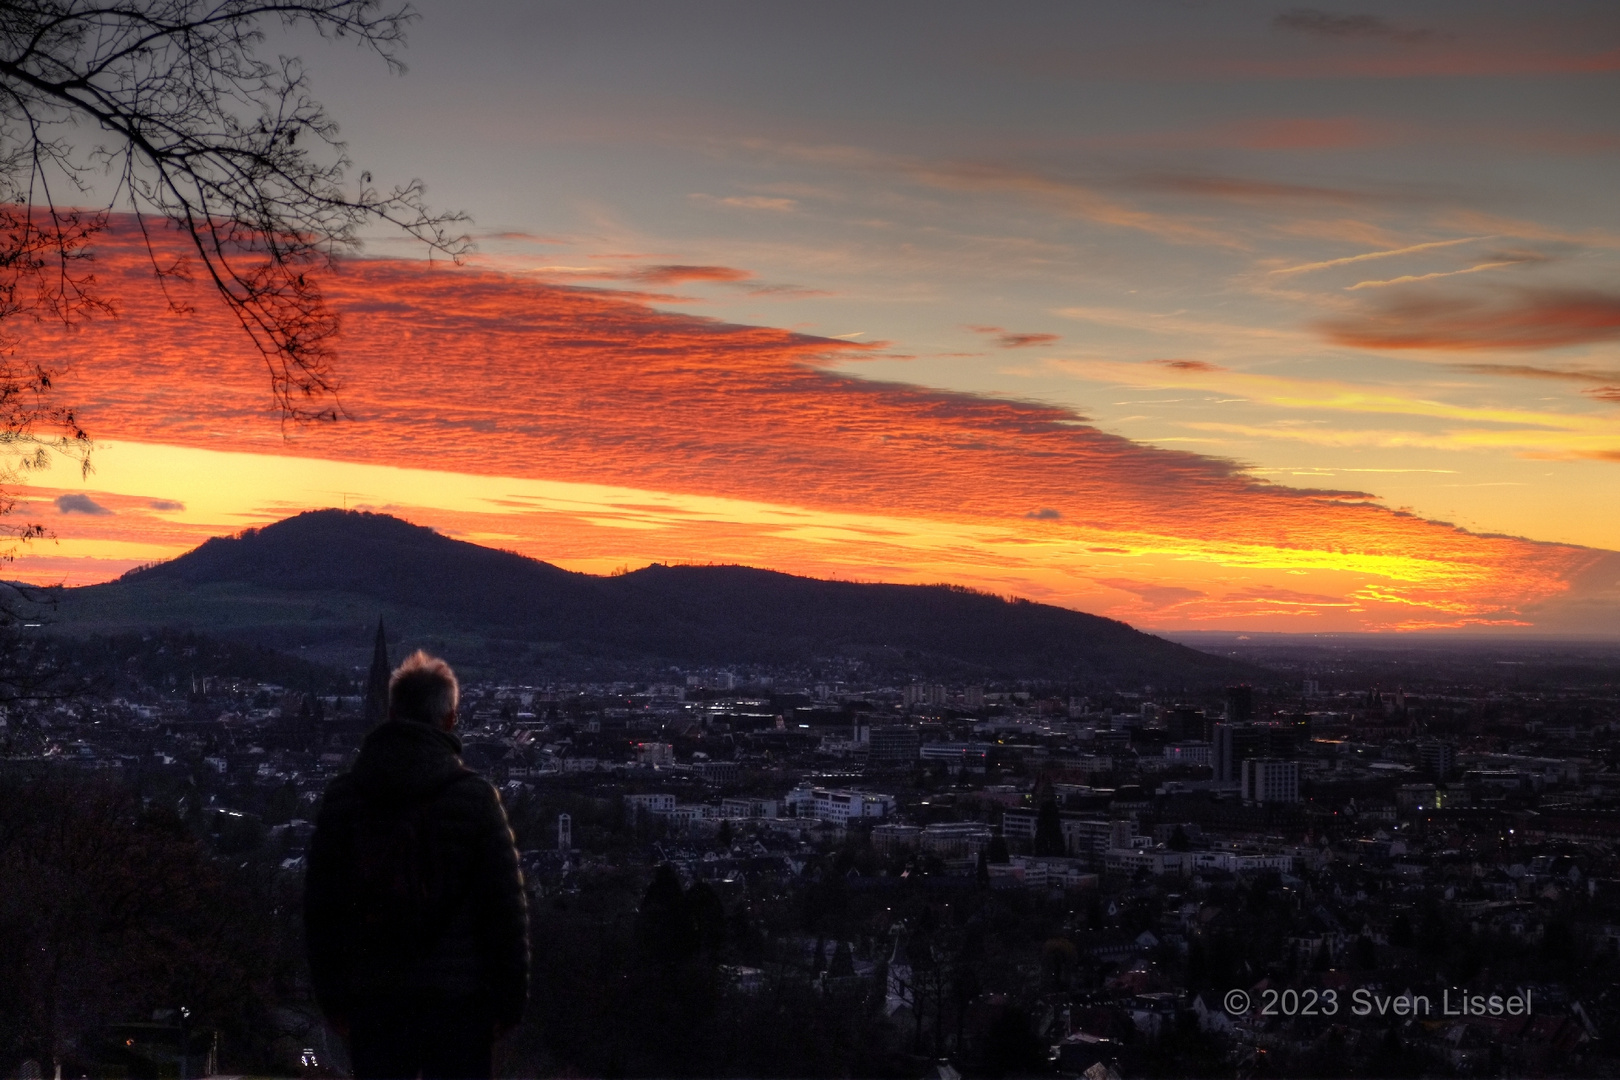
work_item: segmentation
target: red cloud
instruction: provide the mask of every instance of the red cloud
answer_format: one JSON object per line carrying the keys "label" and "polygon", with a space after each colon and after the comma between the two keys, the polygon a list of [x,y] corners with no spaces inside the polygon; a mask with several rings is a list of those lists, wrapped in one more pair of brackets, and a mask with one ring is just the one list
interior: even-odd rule
{"label": "red cloud", "polygon": [[1217,372],[1227,370],[1219,366],[1203,361],[1179,359],[1156,359],[1151,362],[1173,369],[1194,372]]}
{"label": "red cloud", "polygon": [[[823,511],[930,519],[1004,532],[1036,508],[1060,508],[1028,529],[1067,531],[1093,551],[1128,550],[1144,536],[1160,551],[1229,545],[1232,552],[1273,551],[1454,568],[1420,588],[1487,613],[1565,592],[1574,574],[1609,556],[1584,549],[1475,535],[1333,492],[1286,488],[1257,480],[1227,460],[1144,445],[1100,430],[1065,408],[858,378],[826,365],[865,347],[766,327],[744,326],[662,311],[609,292],[410,261],[352,261],[341,264],[324,285],[343,322],[341,356],[345,403],[355,421],[301,430],[283,443],[256,357],[228,317],[199,299],[194,316],[177,315],[154,287],[140,247],[115,234],[101,246],[97,278],[120,302],[122,317],[67,332],[52,326],[17,328],[27,355],[66,373],[58,384],[96,437],[360,461],[407,467],[620,486],[694,496],[717,496]],[[660,557],[655,534],[642,555]]]}
{"label": "red cloud", "polygon": [[1009,332],[998,326],[971,325],[967,328],[977,333],[984,334],[992,337],[996,345],[1002,348],[1020,348],[1048,344],[1061,340],[1060,335],[1049,333],[1023,332]]}
{"label": "red cloud", "polygon": [[1589,290],[1513,290],[1504,301],[1493,302],[1488,298],[1454,297],[1432,294],[1413,294],[1393,299],[1358,316],[1326,321],[1318,326],[1331,339],[1342,344],[1378,349],[1503,350],[1537,350],[1620,339],[1620,296]]}

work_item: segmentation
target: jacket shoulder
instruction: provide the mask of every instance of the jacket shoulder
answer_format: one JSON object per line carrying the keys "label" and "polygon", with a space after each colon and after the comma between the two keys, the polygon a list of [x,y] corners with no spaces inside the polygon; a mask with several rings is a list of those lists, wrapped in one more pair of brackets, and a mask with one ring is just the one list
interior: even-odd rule
{"label": "jacket shoulder", "polygon": [[472,814],[504,813],[498,788],[489,780],[473,770],[467,769],[449,782],[439,796],[441,802],[455,807],[458,812]]}

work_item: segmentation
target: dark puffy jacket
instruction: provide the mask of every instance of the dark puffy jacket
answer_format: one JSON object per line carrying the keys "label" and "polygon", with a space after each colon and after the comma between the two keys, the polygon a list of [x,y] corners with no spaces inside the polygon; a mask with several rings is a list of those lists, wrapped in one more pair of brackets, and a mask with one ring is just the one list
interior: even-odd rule
{"label": "dark puffy jacket", "polygon": [[[419,723],[395,720],[380,725],[368,735],[352,770],[331,782],[320,811],[308,855],[305,907],[306,940],[316,999],[330,1017],[348,1018],[356,1001],[423,992],[455,997],[478,996],[488,1001],[492,1023],[508,1028],[519,1020],[527,994],[529,954],[526,900],[513,837],[496,788],[460,762],[461,743],[454,735]],[[358,849],[368,816],[380,806],[416,808],[423,866],[430,867],[439,918],[413,949],[384,950],[365,946],[355,868],[364,862]]]}

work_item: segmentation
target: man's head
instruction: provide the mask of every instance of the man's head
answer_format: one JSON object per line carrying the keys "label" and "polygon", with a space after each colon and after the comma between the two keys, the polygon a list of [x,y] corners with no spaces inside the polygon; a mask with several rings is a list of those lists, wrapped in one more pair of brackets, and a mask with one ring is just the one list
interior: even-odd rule
{"label": "man's head", "polygon": [[418,649],[392,672],[389,689],[389,719],[414,721],[448,731],[454,727],[459,696],[459,684],[453,671],[447,663]]}

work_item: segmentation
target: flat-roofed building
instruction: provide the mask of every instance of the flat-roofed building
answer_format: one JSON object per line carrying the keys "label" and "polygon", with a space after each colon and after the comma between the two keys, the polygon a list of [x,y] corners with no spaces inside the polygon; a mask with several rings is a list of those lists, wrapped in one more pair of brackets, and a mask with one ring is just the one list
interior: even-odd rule
{"label": "flat-roofed building", "polygon": [[1297,762],[1270,758],[1256,758],[1243,761],[1242,782],[1242,796],[1245,801],[1261,805],[1300,802],[1299,783],[1299,767]]}
{"label": "flat-roofed building", "polygon": [[1213,749],[1208,743],[1188,741],[1166,745],[1163,751],[1163,756],[1167,763],[1196,766],[1210,766],[1213,762]]}
{"label": "flat-roofed building", "polygon": [[784,801],[800,817],[812,817],[825,821],[844,824],[852,820],[884,818],[893,812],[896,800],[890,795],[842,789],[799,787],[789,792]]}
{"label": "flat-roofed building", "polygon": [[868,768],[876,770],[895,770],[912,768],[919,758],[920,738],[916,728],[905,724],[890,724],[870,727],[867,735],[868,753],[867,762]]}
{"label": "flat-roofed building", "polygon": [[981,822],[949,822],[931,824],[922,829],[918,842],[921,849],[936,854],[945,859],[974,857],[990,845],[992,834],[989,826]]}

